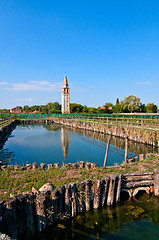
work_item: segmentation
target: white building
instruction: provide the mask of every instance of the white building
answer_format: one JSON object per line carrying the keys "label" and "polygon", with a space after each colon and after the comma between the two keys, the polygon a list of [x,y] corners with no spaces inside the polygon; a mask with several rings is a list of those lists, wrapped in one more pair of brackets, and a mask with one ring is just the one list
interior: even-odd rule
{"label": "white building", "polygon": [[69,88],[67,78],[65,73],[65,75],[64,80],[62,88],[62,95],[61,93],[62,97],[61,106],[62,107],[61,111],[62,109],[62,114],[68,114],[70,113],[70,109],[69,102],[70,104],[69,97]]}

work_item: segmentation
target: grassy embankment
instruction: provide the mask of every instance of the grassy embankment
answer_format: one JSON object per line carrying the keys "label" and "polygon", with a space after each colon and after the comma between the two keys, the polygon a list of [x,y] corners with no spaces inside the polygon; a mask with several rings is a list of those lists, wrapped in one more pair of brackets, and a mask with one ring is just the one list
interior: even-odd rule
{"label": "grassy embankment", "polygon": [[12,168],[8,168],[4,171],[0,170],[0,199],[5,199],[11,196],[9,194],[28,193],[32,190],[32,187],[36,188],[37,190],[44,184],[48,182],[52,184],[56,188],[57,186],[72,182],[76,182],[79,180],[101,178],[107,175],[121,173],[119,174],[123,174],[133,172],[141,172],[152,171],[155,169],[159,169],[159,155],[152,155],[151,157],[142,161],[134,162],[134,163],[113,168],[97,168],[93,170],[88,170],[79,168],[73,169],[70,167],[64,167],[57,169],[54,168],[43,170],[39,168],[35,170],[20,170],[22,169],[13,170]]}

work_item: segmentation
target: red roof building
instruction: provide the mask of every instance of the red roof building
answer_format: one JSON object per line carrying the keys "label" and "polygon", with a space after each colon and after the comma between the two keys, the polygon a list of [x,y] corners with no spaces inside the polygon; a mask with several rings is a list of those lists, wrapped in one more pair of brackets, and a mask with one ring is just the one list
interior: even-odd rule
{"label": "red roof building", "polygon": [[31,112],[34,114],[40,114],[40,111],[34,110],[36,111]]}
{"label": "red roof building", "polygon": [[21,113],[21,109],[19,107],[15,107],[15,108],[10,109],[10,113]]}

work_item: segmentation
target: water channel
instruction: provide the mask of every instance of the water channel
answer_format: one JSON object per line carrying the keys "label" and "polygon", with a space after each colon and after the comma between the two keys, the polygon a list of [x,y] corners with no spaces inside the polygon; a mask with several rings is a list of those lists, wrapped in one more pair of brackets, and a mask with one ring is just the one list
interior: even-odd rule
{"label": "water channel", "polygon": [[158,239],[159,233],[159,198],[154,197],[150,197],[146,194],[141,196],[137,196],[137,199],[132,201],[128,201],[120,204],[115,207],[107,207],[100,210],[89,211],[79,215],[73,219],[65,222],[61,222],[55,226],[51,226],[30,240],[36,239],[37,240],[91,240],[95,239],[104,240],[150,240],[148,239],[154,240]]}
{"label": "water channel", "polygon": [[[43,162],[47,164],[52,163],[58,163],[61,165],[64,163],[73,163],[81,161],[95,162],[99,167],[103,166],[104,159],[107,143],[109,136],[105,135],[101,133],[95,133],[90,131],[80,130],[74,130],[60,126],[55,124],[49,125],[18,125],[8,137],[8,139],[0,149],[0,160],[3,161],[3,164],[13,164],[24,165],[27,163],[32,163],[36,162],[39,166]],[[124,139],[116,137],[111,137],[111,141],[108,156],[107,162],[107,166],[111,166],[117,164],[121,164],[124,160],[124,153],[125,143]],[[136,143],[130,140],[128,148],[130,157],[143,153],[153,152],[154,151],[153,147],[147,145]]]}
{"label": "water channel", "polygon": [[[26,240],[51,240],[91,240],[95,239],[104,240],[149,240],[147,239],[156,240],[159,235],[159,198],[152,196],[150,197],[146,194],[141,196],[137,196],[136,200],[123,202],[114,207],[106,207],[102,209],[83,213],[70,220],[64,222],[60,222],[53,226],[48,227],[44,232],[42,232],[30,239],[26,236]],[[103,163],[107,143],[109,136],[103,134],[80,130],[74,130],[62,127],[53,123],[52,125],[19,125],[14,129],[6,142],[1,146],[0,153],[0,160],[2,160],[4,164],[19,164],[19,165],[36,162],[39,166],[42,161],[47,164],[57,162],[61,164],[71,162],[77,162],[82,160],[91,162],[95,162],[101,167]],[[111,137],[111,142],[108,156],[107,165],[109,166],[122,163],[124,159],[124,154],[125,142],[123,138]],[[156,150],[150,146],[129,141],[129,157],[143,153],[152,152]]]}

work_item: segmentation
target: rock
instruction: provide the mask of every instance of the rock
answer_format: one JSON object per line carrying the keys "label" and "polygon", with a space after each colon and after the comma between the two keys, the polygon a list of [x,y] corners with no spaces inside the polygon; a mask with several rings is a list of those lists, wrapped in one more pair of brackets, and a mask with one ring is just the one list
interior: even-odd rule
{"label": "rock", "polygon": [[80,161],[79,166],[80,168],[84,168],[85,164],[85,162],[84,161]]}
{"label": "rock", "polygon": [[144,160],[144,154],[139,154],[139,160],[142,161]]}
{"label": "rock", "polygon": [[26,166],[27,170],[33,169],[32,168],[32,164],[26,164]]}
{"label": "rock", "polygon": [[35,194],[36,194],[38,190],[36,188],[32,187],[32,193]]}
{"label": "rock", "polygon": [[85,166],[86,170],[89,170],[91,167],[91,163],[90,162],[86,162]]}
{"label": "rock", "polygon": [[2,165],[1,168],[4,172],[7,168],[7,166],[6,165]]}
{"label": "rock", "polygon": [[45,170],[45,163],[41,163],[40,165],[41,169]]}
{"label": "rock", "polygon": [[39,190],[39,192],[40,192],[44,194],[48,192],[52,192],[54,189],[54,187],[49,183],[47,183],[43,185]]}
{"label": "rock", "polygon": [[14,196],[14,194],[10,194],[10,198],[13,198]]}
{"label": "rock", "polygon": [[14,165],[14,170],[18,170],[19,168],[19,166],[18,165]]}
{"label": "rock", "polygon": [[54,168],[59,168],[59,163],[54,163]]}
{"label": "rock", "polygon": [[48,168],[48,169],[53,168],[53,164],[47,164]]}
{"label": "rock", "polygon": [[32,164],[32,169],[34,170],[38,168],[37,164],[35,163]]}
{"label": "rock", "polygon": [[97,164],[95,163],[91,163],[91,169],[95,169],[97,166]]}
{"label": "rock", "polygon": [[0,240],[12,240],[10,237],[5,234],[0,233]]}

